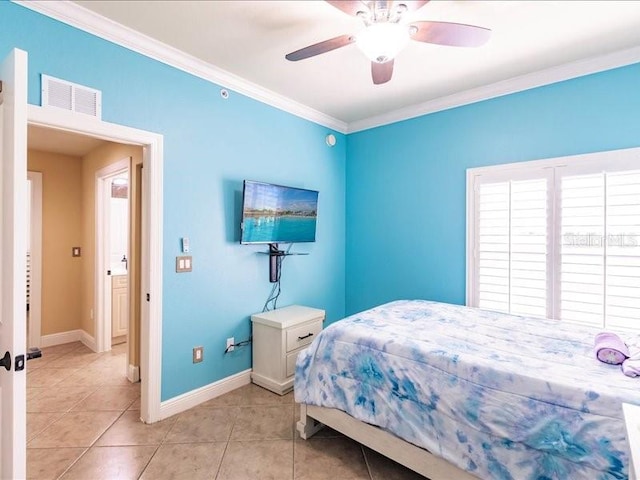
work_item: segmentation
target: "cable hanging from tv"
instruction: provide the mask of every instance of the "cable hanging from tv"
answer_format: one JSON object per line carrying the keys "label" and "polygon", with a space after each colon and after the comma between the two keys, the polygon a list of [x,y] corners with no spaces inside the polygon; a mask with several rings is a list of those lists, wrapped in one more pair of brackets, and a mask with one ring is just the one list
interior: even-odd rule
{"label": "cable hanging from tv", "polygon": [[277,244],[269,244],[269,250],[270,278],[270,282],[273,283],[271,291],[263,307],[263,312],[276,309],[278,299],[281,293],[281,279],[282,263],[285,257],[290,254],[289,252],[291,248],[292,244],[289,245],[286,251],[280,250]]}

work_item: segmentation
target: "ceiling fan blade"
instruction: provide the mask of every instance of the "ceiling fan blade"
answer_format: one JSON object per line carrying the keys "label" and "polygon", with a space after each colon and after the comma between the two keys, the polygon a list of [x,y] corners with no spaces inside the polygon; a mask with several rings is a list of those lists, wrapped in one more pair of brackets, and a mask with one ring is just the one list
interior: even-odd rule
{"label": "ceiling fan blade", "polygon": [[415,40],[427,43],[450,46],[473,47],[479,47],[487,42],[491,34],[491,30],[486,28],[477,26],[447,22],[427,21],[418,21],[411,24],[419,30],[410,37]]}
{"label": "ceiling fan blade", "polygon": [[394,7],[396,8],[401,5],[403,5],[406,7],[406,11],[413,11],[417,10],[423,6],[431,0],[419,0],[409,1],[403,0],[399,0],[394,3]]}
{"label": "ceiling fan blade", "polygon": [[358,0],[324,0],[328,3],[347,14],[355,16],[360,10],[366,13],[369,9],[366,3],[362,1]]}
{"label": "ceiling fan blade", "polygon": [[341,47],[351,44],[355,41],[355,37],[352,35],[342,35],[337,37],[314,44],[290,53],[284,56],[286,59],[292,61],[296,61],[304,59],[334,50]]}
{"label": "ceiling fan blade", "polygon": [[382,84],[387,82],[391,79],[393,72],[394,61],[393,59],[384,63],[371,62],[371,68],[373,83],[377,85]]}

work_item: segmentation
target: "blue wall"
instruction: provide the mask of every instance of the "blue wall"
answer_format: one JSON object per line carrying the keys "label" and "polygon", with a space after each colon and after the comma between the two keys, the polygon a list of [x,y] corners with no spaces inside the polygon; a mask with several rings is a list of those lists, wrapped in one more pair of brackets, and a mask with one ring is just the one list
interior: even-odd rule
{"label": "blue wall", "polygon": [[640,146],[640,65],[636,64],[425,116],[349,135],[347,142],[347,183],[346,310],[351,313],[397,298],[421,298],[461,304],[465,301],[465,192],[466,168]]}
{"label": "blue wall", "polygon": [[[300,304],[325,309],[330,322],[344,316],[345,292],[345,136],[335,132],[339,143],[332,149],[323,142],[329,130],[233,92],[226,101],[219,94],[220,87],[6,1],[0,1],[0,59],[16,46],[29,53],[29,103],[40,106],[40,73],[103,90],[103,120],[164,134],[164,227],[162,397],[163,401],[251,367],[251,347],[244,347],[224,356],[225,338],[232,336],[241,341],[250,337],[250,315],[261,310],[272,285],[268,281],[268,258],[257,253],[266,247],[238,245],[238,232],[242,182],[245,178],[320,190],[317,243],[296,245],[292,250],[311,253],[307,256],[288,257],[283,264],[281,305]],[[175,257],[180,251],[180,237],[189,236],[195,269],[191,274],[175,274]],[[192,364],[192,347],[204,345],[204,363]]]}
{"label": "blue wall", "polygon": [[[162,395],[163,401],[251,367],[250,348],[242,348],[227,356],[222,354],[227,336],[242,340],[250,335],[249,315],[261,309],[269,291],[267,258],[257,253],[265,248],[237,244],[242,179],[247,178],[320,190],[317,242],[294,247],[312,255],[287,258],[284,264],[282,306],[295,303],[326,309],[329,321],[395,298],[425,298],[463,304],[465,281],[465,170],[471,167],[639,146],[640,138],[640,65],[625,67],[349,135],[336,134],[339,143],[332,149],[323,144],[327,129],[232,92],[229,100],[221,100],[218,86],[132,52],[11,3],[0,0],[0,58],[15,46],[29,52],[29,103],[40,105],[40,73],[44,73],[103,90],[103,118],[107,121],[161,133],[165,140],[164,177],[164,257]],[[195,270],[190,274],[175,274],[174,263],[183,236],[190,236]],[[205,361],[199,365],[191,364],[191,348],[197,345],[205,346]]]}

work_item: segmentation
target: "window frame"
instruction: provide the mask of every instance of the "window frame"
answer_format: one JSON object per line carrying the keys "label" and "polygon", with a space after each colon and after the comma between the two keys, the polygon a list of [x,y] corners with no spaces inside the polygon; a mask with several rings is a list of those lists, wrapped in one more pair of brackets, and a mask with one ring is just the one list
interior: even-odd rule
{"label": "window frame", "polygon": [[[479,217],[479,205],[477,193],[480,184],[541,178],[546,175],[548,179],[547,254],[547,274],[551,279],[547,286],[547,318],[556,318],[560,310],[560,282],[557,278],[560,267],[561,256],[560,247],[560,218],[561,199],[560,190],[562,177],[605,172],[617,172],[631,170],[640,170],[640,147],[544,159],[470,168],[466,169],[466,247],[465,300],[466,306],[477,307],[479,300],[479,260],[478,249]],[[545,171],[545,175],[540,174]]]}

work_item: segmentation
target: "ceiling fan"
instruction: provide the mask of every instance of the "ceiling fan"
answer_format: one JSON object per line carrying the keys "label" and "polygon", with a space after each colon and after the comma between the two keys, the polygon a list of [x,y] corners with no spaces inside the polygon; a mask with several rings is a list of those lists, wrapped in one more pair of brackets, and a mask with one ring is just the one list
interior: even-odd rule
{"label": "ceiling fan", "polygon": [[373,84],[382,84],[388,82],[392,76],[395,56],[412,40],[441,45],[467,47],[478,47],[487,42],[492,30],[478,26],[447,22],[433,21],[418,21],[407,23],[402,20],[405,13],[417,10],[426,4],[429,0],[406,1],[380,0],[370,1],[348,0],[325,0],[330,4],[341,11],[359,18],[364,22],[365,28],[355,35],[346,34],[308,46],[285,55],[286,60],[297,61],[321,54],[355,43],[370,60]]}

